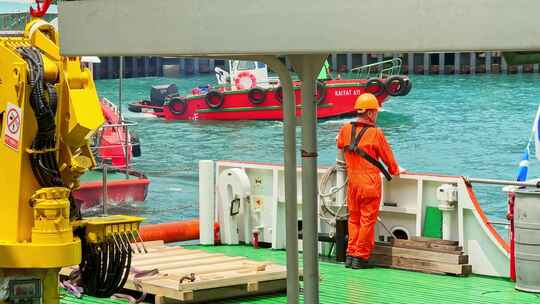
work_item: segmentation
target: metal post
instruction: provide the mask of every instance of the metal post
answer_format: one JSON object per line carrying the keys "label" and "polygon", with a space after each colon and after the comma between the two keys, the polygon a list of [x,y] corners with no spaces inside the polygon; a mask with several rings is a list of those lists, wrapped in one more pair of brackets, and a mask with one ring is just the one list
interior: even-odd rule
{"label": "metal post", "polygon": [[143,58],[144,62],[144,76],[147,77],[148,75],[149,66],[149,62],[150,58],[147,56],[146,56]]}
{"label": "metal post", "polygon": [[503,55],[501,54],[503,53],[500,53],[501,65],[501,70],[503,74],[507,74],[508,70],[508,66],[506,61]]}
{"label": "metal post", "polygon": [[347,71],[351,71],[352,67],[352,55],[353,57],[352,53],[347,53],[346,56],[347,67]]}
{"label": "metal post", "polygon": [[423,70],[424,75],[426,75],[430,74],[430,54],[428,53],[424,53],[423,56]]}
{"label": "metal post", "polygon": [[492,52],[488,51],[486,52],[485,53],[485,69],[486,73],[491,73],[492,57]]}
{"label": "metal post", "polygon": [[264,58],[264,61],[278,74],[283,91],[283,112],[284,146],[284,163],[285,167],[284,178],[285,191],[286,213],[286,226],[287,282],[287,304],[298,304],[299,294],[298,248],[298,219],[297,210],[298,206],[297,199],[297,178],[296,155],[296,106],[295,102],[291,76],[287,67],[276,57],[269,56]]}
{"label": "metal post", "polygon": [[476,52],[471,52],[470,55],[470,72],[471,74],[475,74],[476,72]]}
{"label": "metal post", "polygon": [[122,56],[120,56],[119,61],[119,81],[118,98],[118,102],[119,116],[121,122],[122,120],[122,99],[123,81],[123,77],[124,71],[123,67],[124,57]]}
{"label": "metal post", "polygon": [[445,74],[445,65],[446,67],[445,60],[445,53],[439,53],[439,74]]}
{"label": "metal post", "polygon": [[[121,119],[120,124],[123,126],[124,130],[124,138],[125,136],[124,143],[125,163],[125,173],[126,179],[129,179],[129,173],[128,173],[130,157],[129,159],[129,130],[127,125],[125,125],[123,119]],[[121,114],[120,117],[121,118],[122,118]]]}
{"label": "metal post", "polygon": [[331,55],[332,69],[334,73],[337,73],[338,69],[338,64],[337,55],[336,53],[332,53]]}
{"label": "metal post", "polygon": [[454,55],[454,73],[456,74],[460,74],[461,68],[461,53],[456,52]]}
{"label": "metal post", "polygon": [[412,75],[414,72],[415,63],[414,61],[415,53],[411,53],[409,52],[407,57],[408,70],[408,74]]}
{"label": "metal post", "polygon": [[317,126],[316,103],[314,99],[315,95],[315,82],[318,74],[326,57],[321,55],[300,55],[291,57],[294,66],[302,81],[301,89],[302,103],[303,107],[302,112],[302,201],[302,220],[304,276],[304,303],[319,304],[319,279],[318,256],[318,192],[317,159],[317,138],[316,134]]}
{"label": "metal post", "polygon": [[103,164],[102,171],[102,211],[105,216],[107,214],[107,210],[106,206],[108,202],[108,193],[107,180],[107,176],[108,166],[105,164]]}

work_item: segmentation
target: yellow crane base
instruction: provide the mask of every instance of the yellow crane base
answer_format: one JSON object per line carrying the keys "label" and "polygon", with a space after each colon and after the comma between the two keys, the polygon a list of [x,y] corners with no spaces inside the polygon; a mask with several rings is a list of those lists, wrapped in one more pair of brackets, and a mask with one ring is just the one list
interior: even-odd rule
{"label": "yellow crane base", "polygon": [[24,243],[0,244],[0,270],[3,268],[60,268],[66,266],[79,264],[81,261],[81,241],[77,238],[71,242],[62,244],[46,244]]}

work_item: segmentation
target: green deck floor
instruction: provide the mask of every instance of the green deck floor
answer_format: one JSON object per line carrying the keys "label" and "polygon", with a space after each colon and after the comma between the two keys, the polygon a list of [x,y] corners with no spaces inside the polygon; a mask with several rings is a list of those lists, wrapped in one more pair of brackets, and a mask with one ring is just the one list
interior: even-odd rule
{"label": "green deck floor", "polygon": [[[540,295],[515,291],[513,283],[507,280],[480,276],[458,277],[426,274],[408,271],[380,268],[357,270],[346,269],[340,264],[321,262],[320,267],[321,276],[320,289],[320,303],[325,304],[335,303],[346,304],[352,303],[381,304],[403,303],[407,304],[458,303],[500,304],[513,303],[540,303]],[[253,260],[268,261],[285,264],[285,251],[275,251],[267,249],[256,249],[246,246],[187,246],[188,248],[199,249],[234,256],[245,256]],[[242,303],[264,304],[287,303],[285,294],[242,298],[218,302],[223,304]],[[90,303],[103,304],[104,300],[98,300],[88,297],[78,300],[67,297],[62,300],[63,304],[74,303]]]}

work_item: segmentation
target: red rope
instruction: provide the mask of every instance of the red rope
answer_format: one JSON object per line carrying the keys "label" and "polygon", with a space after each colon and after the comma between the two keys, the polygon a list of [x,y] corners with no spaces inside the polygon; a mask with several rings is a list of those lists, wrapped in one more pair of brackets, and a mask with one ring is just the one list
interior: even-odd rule
{"label": "red rope", "polygon": [[36,0],[37,9],[34,9],[31,5],[30,10],[30,14],[32,17],[36,17],[38,18],[42,17],[46,14],[49,7],[52,1],[53,0]]}

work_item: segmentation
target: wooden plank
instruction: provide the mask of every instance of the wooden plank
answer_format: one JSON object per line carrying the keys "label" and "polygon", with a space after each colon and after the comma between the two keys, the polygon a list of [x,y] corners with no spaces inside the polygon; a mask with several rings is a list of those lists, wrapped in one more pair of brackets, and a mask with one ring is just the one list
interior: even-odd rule
{"label": "wooden plank", "polygon": [[225,261],[221,263],[217,263],[209,266],[204,265],[202,266],[187,267],[179,270],[170,270],[165,273],[169,274],[178,275],[183,276],[187,274],[194,273],[197,275],[208,273],[228,271],[229,270],[240,270],[246,268],[253,267],[253,262],[249,262],[246,260],[244,261],[230,261],[232,262]]}
{"label": "wooden plank", "polygon": [[155,268],[161,268],[162,266],[166,267],[174,263],[181,262],[190,261],[194,263],[200,264],[200,259],[215,258],[223,257],[226,255],[220,254],[206,253],[208,254],[203,254],[183,255],[173,260],[168,260],[164,262],[158,261],[154,261],[151,264],[148,260],[142,261],[146,264],[134,263],[132,265],[139,267],[143,269],[148,268],[152,269]]}
{"label": "wooden plank", "polygon": [[368,262],[373,265],[388,267],[400,269],[410,270],[440,274],[447,274],[466,275],[470,274],[472,270],[472,266],[463,264],[459,265],[442,263],[417,259],[377,254],[372,254]]}
{"label": "wooden plank", "polygon": [[416,249],[428,250],[437,252],[441,252],[457,254],[462,254],[462,247],[453,245],[445,245],[434,243],[430,241],[420,241],[410,240],[394,239],[391,244],[395,247],[411,248]]}
{"label": "wooden plank", "polygon": [[212,280],[188,283],[182,284],[179,286],[179,290],[193,290],[208,289],[222,287],[232,285],[247,285],[248,282],[255,282],[268,281],[282,279],[284,274],[286,275],[285,269],[272,269],[262,272],[257,272],[242,274],[237,274],[233,276],[227,277],[220,279],[216,279]]}
{"label": "wooden plank", "polygon": [[183,258],[192,258],[206,254],[208,254],[206,252],[199,250],[188,250],[186,251],[177,253],[177,255],[173,256],[168,256],[158,257],[154,259],[142,260],[140,261],[135,259],[132,263],[133,266],[140,266],[157,264],[161,264],[167,262],[172,262],[177,261]]}
{"label": "wooden plank", "polygon": [[412,235],[411,240],[423,242],[430,242],[443,245],[450,245],[457,246],[459,245],[459,241],[445,240],[433,238],[423,237],[413,236]]}
{"label": "wooden plank", "polygon": [[468,255],[458,255],[451,253],[438,252],[416,249],[397,247],[376,245],[371,253],[376,254],[392,256],[415,259],[430,261],[453,264],[468,264]]}
{"label": "wooden plank", "polygon": [[[201,264],[202,261],[189,260],[187,261],[178,262],[157,266],[160,272],[165,273],[170,273],[170,271],[182,271],[183,268],[189,267],[193,267],[194,265]],[[235,262],[245,260],[247,259],[244,257],[217,256],[216,256],[210,256],[204,260],[204,264],[207,265],[220,264],[226,262]]]}
{"label": "wooden plank", "polygon": [[[258,283],[258,291],[248,292],[245,285],[239,285],[203,290],[193,291],[193,300],[188,303],[205,303],[212,302],[229,298],[260,295],[267,294],[272,294],[286,290],[286,282],[285,278],[280,280],[277,280],[261,282]],[[173,299],[163,296],[159,296],[160,300],[157,300],[158,296],[156,296],[155,304],[168,304],[185,303],[185,302]]]}
{"label": "wooden plank", "polygon": [[190,250],[178,247],[174,247],[176,248],[166,249],[160,249],[162,250],[147,253],[139,254],[140,253],[133,254],[132,258],[135,260],[139,261],[151,259],[159,257],[170,256],[178,255],[182,253],[183,252],[190,252],[194,250]]}

